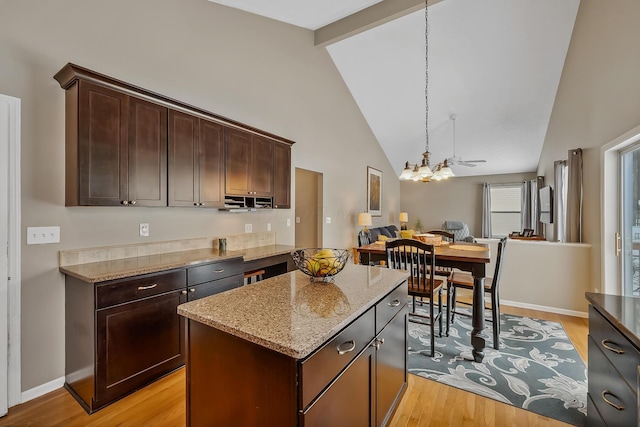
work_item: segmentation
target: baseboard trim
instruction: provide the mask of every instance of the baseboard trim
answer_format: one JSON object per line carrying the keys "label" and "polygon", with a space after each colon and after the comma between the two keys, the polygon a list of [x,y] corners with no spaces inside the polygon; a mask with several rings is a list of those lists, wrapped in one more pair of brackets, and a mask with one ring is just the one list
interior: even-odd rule
{"label": "baseboard trim", "polygon": [[63,387],[65,380],[64,376],[33,388],[26,391],[22,392],[21,397],[21,404],[26,402]]}
{"label": "baseboard trim", "polygon": [[584,318],[588,318],[588,313],[579,311],[563,309],[561,308],[545,306],[506,300],[501,299],[500,304],[505,305],[521,308],[529,309],[548,312],[552,313]]}

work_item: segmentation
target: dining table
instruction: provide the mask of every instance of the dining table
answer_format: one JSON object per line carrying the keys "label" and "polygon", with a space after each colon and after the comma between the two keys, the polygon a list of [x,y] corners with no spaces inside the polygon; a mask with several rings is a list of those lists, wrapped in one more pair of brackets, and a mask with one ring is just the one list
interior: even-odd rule
{"label": "dining table", "polygon": [[[472,353],[475,362],[482,362],[487,338],[484,332],[484,284],[486,273],[486,267],[490,260],[490,249],[487,244],[464,242],[443,242],[434,246],[435,252],[435,264],[441,267],[456,268],[460,270],[470,272],[473,277],[472,322],[471,344],[473,348]],[[357,250],[361,264],[368,265],[385,265],[387,260],[385,242],[380,241],[358,247]]]}

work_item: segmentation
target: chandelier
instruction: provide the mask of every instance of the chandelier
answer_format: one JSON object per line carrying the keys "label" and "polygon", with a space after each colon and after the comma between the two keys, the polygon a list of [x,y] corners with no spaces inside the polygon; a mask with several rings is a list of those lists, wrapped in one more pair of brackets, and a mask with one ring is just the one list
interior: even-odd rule
{"label": "chandelier", "polygon": [[428,125],[429,121],[428,86],[428,35],[429,31],[428,22],[428,0],[425,0],[425,92],[425,150],[422,155],[421,163],[411,164],[407,161],[403,170],[399,177],[400,180],[428,182],[433,181],[438,181],[455,176],[448,164],[446,159],[442,162],[437,164],[432,171],[430,166],[429,137]]}

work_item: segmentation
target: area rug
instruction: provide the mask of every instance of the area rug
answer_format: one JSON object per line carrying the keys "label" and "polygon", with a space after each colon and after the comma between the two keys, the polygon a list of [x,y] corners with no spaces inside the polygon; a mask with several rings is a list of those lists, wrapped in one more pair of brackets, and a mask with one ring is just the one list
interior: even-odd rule
{"label": "area rug", "polygon": [[[585,366],[560,323],[506,314],[501,314],[501,345],[499,351],[492,348],[491,323],[486,321],[487,346],[483,363],[474,363],[470,338],[472,328],[470,317],[456,315],[448,337],[436,337],[436,347],[434,357],[430,357],[430,327],[409,322],[409,340],[408,369],[410,373],[480,395],[577,426],[586,426],[587,396],[587,370]],[[424,305],[417,311],[427,311]]]}

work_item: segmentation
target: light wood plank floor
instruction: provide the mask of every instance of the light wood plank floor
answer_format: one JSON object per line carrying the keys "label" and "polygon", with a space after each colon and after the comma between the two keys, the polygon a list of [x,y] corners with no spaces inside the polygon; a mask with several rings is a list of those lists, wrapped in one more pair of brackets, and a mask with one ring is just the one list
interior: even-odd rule
{"label": "light wood plank floor", "polygon": [[[132,426],[177,427],[185,425],[185,370],[180,369],[137,392],[89,416],[66,390],[62,388],[20,405],[10,408],[8,415],[0,419],[0,426],[58,426],[73,427]],[[564,423],[451,387],[411,375],[409,375],[408,389],[391,422],[389,427],[420,426],[475,426],[518,427],[569,426]],[[583,360],[587,362],[587,345],[588,323],[587,319],[503,306],[503,312],[561,322]]]}

